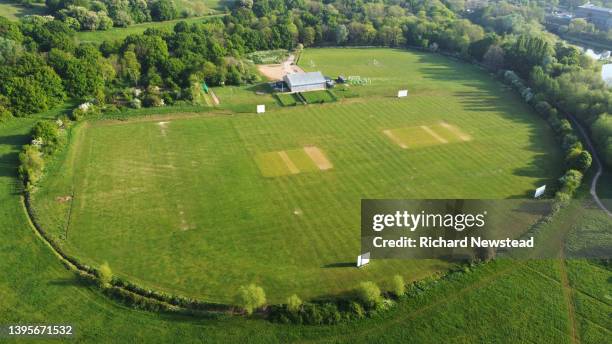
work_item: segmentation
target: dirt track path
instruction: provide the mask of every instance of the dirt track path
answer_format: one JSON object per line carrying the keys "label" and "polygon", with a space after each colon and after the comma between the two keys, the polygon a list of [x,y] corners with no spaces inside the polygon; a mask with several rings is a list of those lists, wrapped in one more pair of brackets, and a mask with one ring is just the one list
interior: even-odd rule
{"label": "dirt track path", "polygon": [[572,122],[579,130],[583,137],[586,143],[588,149],[591,153],[594,163],[596,167],[596,172],[591,182],[590,193],[592,197],[596,203],[608,216],[612,217],[612,213],[603,203],[600,199],[597,194],[597,184],[600,177],[603,172],[603,166],[593,145],[589,137],[583,127],[577,121],[574,116],[568,114],[568,117]]}
{"label": "dirt track path", "polygon": [[574,305],[573,295],[573,291],[571,285],[570,285],[566,267],[565,257],[564,252],[563,246],[560,251],[560,257],[559,262],[560,266],[559,270],[560,274],[560,280],[564,298],[566,305],[568,309],[568,315],[570,323],[571,337],[571,343],[576,344],[580,343],[578,335]]}

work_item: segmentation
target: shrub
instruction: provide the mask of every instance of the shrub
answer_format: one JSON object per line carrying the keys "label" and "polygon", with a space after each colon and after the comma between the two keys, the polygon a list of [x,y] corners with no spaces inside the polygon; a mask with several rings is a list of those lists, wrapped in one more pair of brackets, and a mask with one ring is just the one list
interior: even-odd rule
{"label": "shrub", "polygon": [[135,109],[140,109],[142,107],[142,103],[140,99],[136,98],[135,98],[130,101],[130,107],[134,108]]}
{"label": "shrub", "polygon": [[577,136],[573,134],[567,134],[563,136],[562,145],[563,149],[567,150],[568,149],[575,145],[576,143],[580,142]]}
{"label": "shrub", "polygon": [[105,262],[98,268],[97,272],[97,276],[102,287],[109,287],[112,281],[113,277],[112,271],[109,265]]}
{"label": "shrub", "polygon": [[78,121],[82,120],[85,116],[86,115],[86,111],[80,108],[75,108],[71,113],[71,119],[74,121]]}
{"label": "shrub", "polygon": [[342,317],[335,303],[326,303],[319,306],[322,320],[322,323],[329,324],[327,325],[336,324],[341,321]]}
{"label": "shrub", "polygon": [[564,135],[568,135],[572,133],[573,131],[571,124],[567,119],[563,119],[560,121],[560,125],[559,129],[560,133]]}
{"label": "shrub", "polygon": [[289,312],[293,313],[297,313],[300,309],[303,303],[303,302],[298,296],[294,294],[287,299],[287,308]]}
{"label": "shrub", "polygon": [[146,107],[160,107],[164,105],[164,101],[163,100],[159,95],[151,93],[149,93],[144,97],[143,104]]}
{"label": "shrub", "polygon": [[363,307],[358,303],[353,301],[349,303],[348,310],[354,317],[360,319],[365,317],[365,311]]}
{"label": "shrub", "polygon": [[323,321],[323,317],[317,306],[314,304],[305,304],[303,308],[303,322],[307,324],[313,324],[311,325],[321,324]]}
{"label": "shrub", "polygon": [[405,282],[402,276],[400,275],[395,275],[393,278],[391,292],[397,297],[399,297],[405,294],[406,289]]}
{"label": "shrub", "polygon": [[0,123],[7,121],[13,117],[10,111],[0,105]]}
{"label": "shrub", "polygon": [[237,302],[239,306],[243,308],[248,315],[252,314],[254,310],[262,306],[266,303],[266,298],[264,290],[260,287],[254,284],[249,285],[240,287],[237,296]]}
{"label": "shrub", "polygon": [[45,163],[42,157],[42,154],[39,149],[35,146],[29,145],[25,145],[23,151],[19,155],[20,165],[18,171],[20,178],[23,180],[24,184],[28,189],[34,186],[38,181],[42,175],[44,169]]}
{"label": "shrub", "polygon": [[379,287],[373,282],[370,281],[366,282],[361,282],[356,290],[356,294],[357,298],[362,304],[368,308],[376,308],[382,301],[381,292]]}
{"label": "shrub", "polygon": [[592,163],[592,156],[588,151],[582,150],[581,151],[573,150],[568,156],[569,164],[570,168],[583,172],[586,172],[590,167]]}
{"label": "shrub", "polygon": [[580,186],[583,176],[581,172],[573,169],[569,169],[559,180],[561,187],[561,192],[567,193],[571,197],[576,189]]}
{"label": "shrub", "polygon": [[52,154],[56,152],[58,148],[64,144],[65,138],[60,135],[59,126],[55,121],[48,120],[44,120],[36,123],[32,130],[31,135],[33,139],[40,141],[41,151],[47,154]]}
{"label": "shrub", "polygon": [[544,101],[540,101],[536,103],[535,108],[537,112],[541,115],[546,118],[549,114],[552,107],[548,102]]}

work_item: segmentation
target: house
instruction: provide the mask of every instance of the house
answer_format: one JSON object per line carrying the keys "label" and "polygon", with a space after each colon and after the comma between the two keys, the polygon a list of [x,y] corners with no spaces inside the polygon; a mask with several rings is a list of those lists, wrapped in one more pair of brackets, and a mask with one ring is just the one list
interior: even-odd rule
{"label": "house", "polygon": [[600,30],[605,31],[612,29],[612,8],[607,8],[596,6],[589,3],[578,7],[575,12],[575,16],[579,18],[584,18],[591,23]]}
{"label": "house", "polygon": [[304,92],[318,90],[325,90],[327,82],[325,77],[323,76],[321,72],[309,72],[305,73],[286,74],[283,79],[289,88],[291,92]]}

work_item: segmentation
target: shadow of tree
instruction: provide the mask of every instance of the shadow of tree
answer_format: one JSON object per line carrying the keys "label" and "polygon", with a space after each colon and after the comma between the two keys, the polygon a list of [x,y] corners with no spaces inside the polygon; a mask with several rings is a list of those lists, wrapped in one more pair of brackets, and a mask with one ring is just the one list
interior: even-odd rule
{"label": "shadow of tree", "polygon": [[[425,78],[443,82],[456,83],[473,88],[473,91],[451,91],[461,106],[466,110],[472,112],[493,112],[502,117],[529,129],[529,144],[523,148],[533,153],[531,160],[525,162],[524,166],[512,170],[514,175],[533,178],[537,179],[537,185],[550,181],[550,176],[557,176],[562,171],[559,152],[550,152],[546,150],[547,147],[558,146],[557,142],[551,143],[553,139],[552,131],[544,121],[512,90],[505,91],[504,85],[490,76],[483,77],[483,71],[472,65],[459,61],[449,60],[443,57],[433,58],[428,54],[424,54],[418,59],[425,66],[418,69]],[[531,198],[532,195],[528,193],[509,196],[509,198]],[[457,69],[461,69],[461,72],[453,72]]]}

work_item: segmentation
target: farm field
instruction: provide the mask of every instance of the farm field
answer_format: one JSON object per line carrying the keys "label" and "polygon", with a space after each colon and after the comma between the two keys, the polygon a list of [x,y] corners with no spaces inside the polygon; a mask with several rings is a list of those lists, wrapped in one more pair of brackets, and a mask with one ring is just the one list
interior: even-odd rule
{"label": "farm field", "polygon": [[[373,83],[358,87],[361,98],[342,99],[336,103],[283,108],[275,105],[264,115],[225,113],[157,119],[153,116],[142,120],[86,122],[74,131],[69,150],[50,172],[44,184],[34,195],[34,204],[45,227],[63,240],[67,250],[92,265],[108,262],[114,272],[152,287],[214,301],[231,302],[238,286],[254,282],[265,288],[269,302],[280,302],[293,293],[307,299],[345,292],[363,280],[373,280],[384,286],[396,272],[413,281],[447,269],[450,264],[439,261],[375,261],[364,270],[352,267],[359,250],[359,205],[362,198],[502,198],[530,196],[535,186],[555,180],[560,167],[560,156],[550,130],[516,95],[474,67],[433,55],[398,50],[370,49],[306,49],[300,63],[310,60],[327,75],[344,74],[371,78]],[[224,110],[251,109],[258,103],[275,102],[269,95],[256,95],[252,89],[224,87],[214,89]],[[410,97],[400,100],[393,97],[398,87],[410,89]],[[411,128],[417,128],[428,145],[417,145]],[[377,75],[365,75],[372,65],[372,56],[376,56]],[[333,64],[340,51],[346,53],[343,66]],[[399,135],[400,141],[391,139],[384,131]]]}

